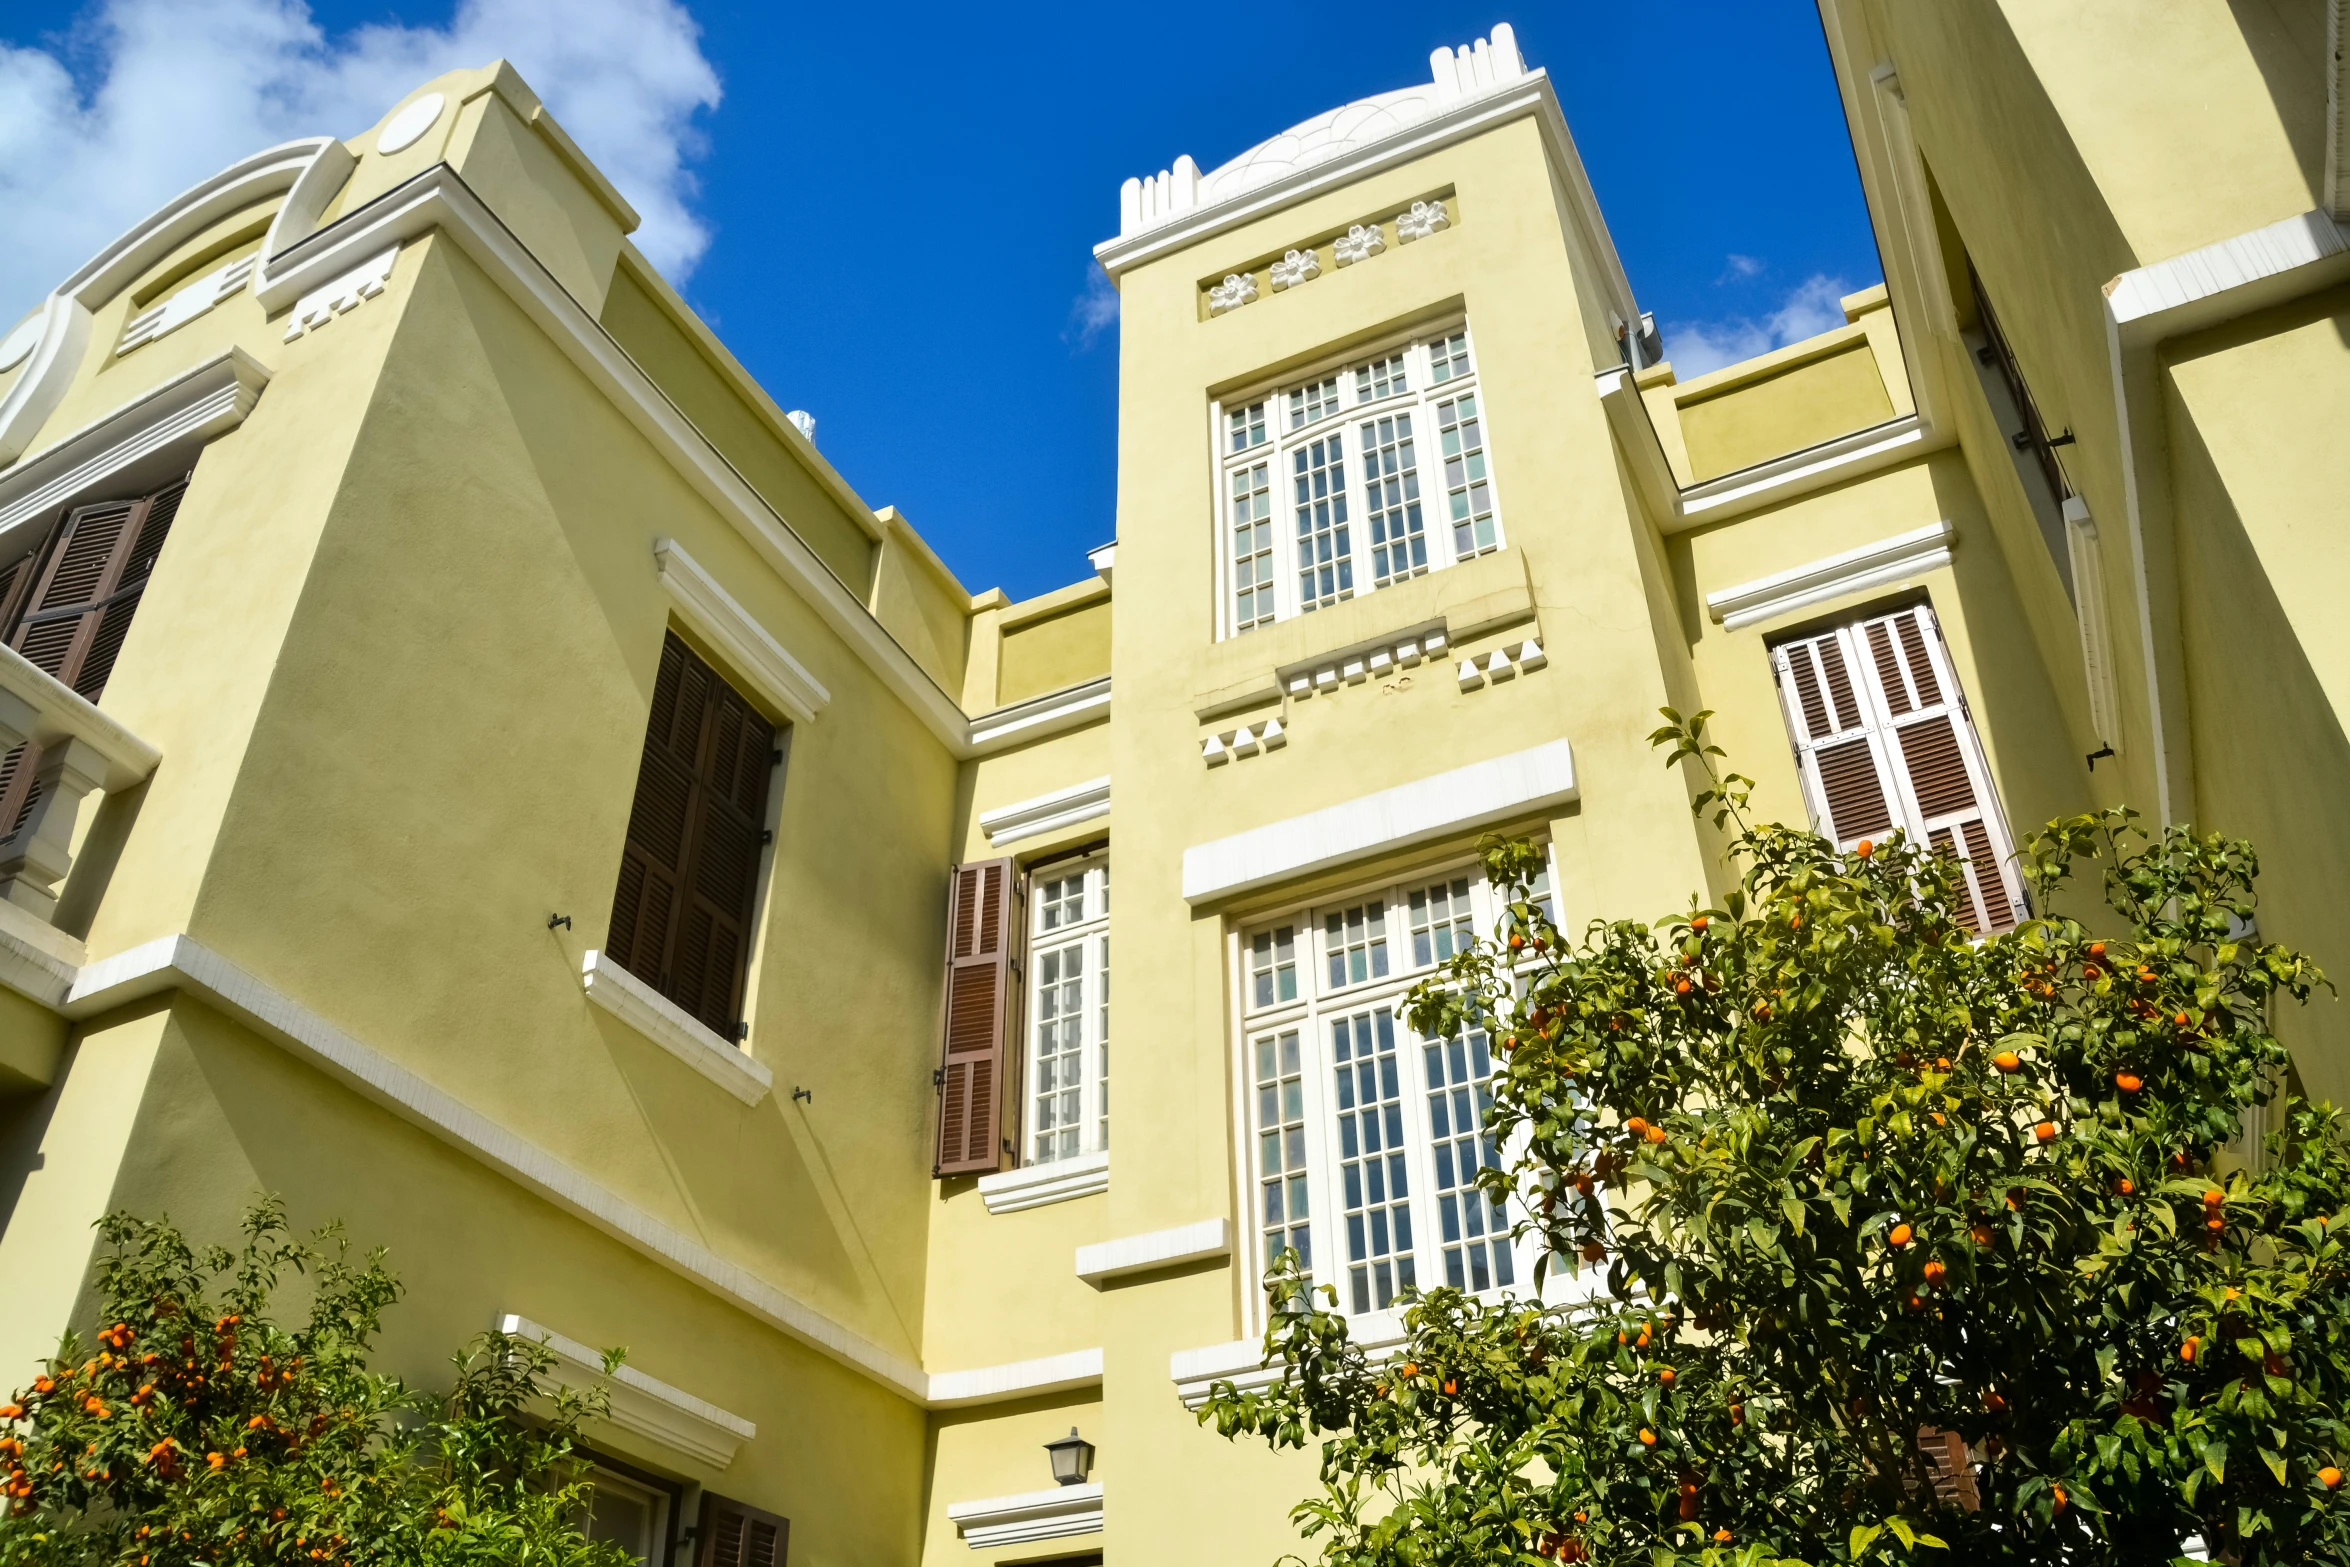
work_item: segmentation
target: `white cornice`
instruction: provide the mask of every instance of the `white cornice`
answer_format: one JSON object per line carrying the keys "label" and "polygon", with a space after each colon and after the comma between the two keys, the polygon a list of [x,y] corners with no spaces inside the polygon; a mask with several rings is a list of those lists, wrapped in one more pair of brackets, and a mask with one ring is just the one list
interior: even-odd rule
{"label": "white cornice", "polygon": [[1711,618],[1729,629],[1737,629],[1849,594],[1883,586],[1950,564],[1955,528],[1944,520],[1775,574],[1710,593],[1705,600]]}
{"label": "white cornice", "polygon": [[1611,303],[1624,319],[1637,319],[1633,294],[1546,71],[1537,68],[1507,86],[1457,103],[1395,134],[1209,206],[1194,209],[1164,225],[1099,243],[1094,249],[1096,259],[1113,279],[1127,270],[1342,185],[1429,154],[1519,117],[1535,116],[1566,173],[1576,209],[1601,264]]}
{"label": "white cornice", "polygon": [[949,1504],[947,1511],[969,1549],[990,1549],[1103,1531],[1104,1518],[1103,1488],[1096,1482],[1041,1491]]}
{"label": "white cornice", "polygon": [[772,1089],[772,1071],[724,1039],[620,965],[606,952],[588,951],[583,960],[582,985],[587,998],[747,1105],[757,1105]]}
{"label": "white cornice", "polygon": [[2312,210],[2116,276],[2104,289],[2124,349],[2133,349],[2216,324],[2330,286],[2350,275],[2350,231],[2323,210]]}
{"label": "white cornice", "polygon": [[242,422],[256,404],[272,372],[241,349],[232,348],[157,386],[151,387],[123,405],[0,472],[0,540],[21,523],[42,518],[84,496],[116,473],[180,445],[194,450]]}
{"label": "white cornice", "polygon": [[447,235],[488,274],[690,485],[746,538],[956,757],[969,756],[974,744],[970,720],[762,496],[720,453],[448,165],[439,163],[271,259],[269,280],[255,289],[266,309],[280,309],[389,244],[437,231]]}
{"label": "white cornice", "polygon": [[1858,478],[1923,454],[1930,449],[1927,430],[1915,415],[1905,415],[1682,488],[1679,492],[1677,518],[1664,529],[1668,532],[1724,519]]}
{"label": "white cornice", "polygon": [[976,1184],[990,1215],[1018,1212],[1106,1192],[1109,1185],[1109,1154],[1105,1151],[981,1176]]}
{"label": "white cornice", "polygon": [[1098,1287],[1105,1280],[1175,1267],[1194,1262],[1231,1255],[1231,1224],[1228,1218],[1218,1217],[1172,1228],[1076,1247],[1073,1262],[1078,1277]]}
{"label": "white cornice", "polygon": [[500,1317],[497,1328],[511,1338],[538,1342],[553,1353],[557,1362],[548,1378],[557,1386],[583,1392],[603,1385],[608,1391],[610,1424],[718,1470],[730,1465],[742,1443],[756,1438],[756,1424],[623,1363],[607,1380],[599,1351],[515,1314]]}
{"label": "white cornice", "polygon": [[1003,846],[1104,817],[1110,810],[1111,779],[1106,776],[979,814],[978,823],[992,846]]}
{"label": "white cornice", "polygon": [[62,1005],[87,954],[82,943],[36,914],[12,902],[0,898],[0,983],[45,1007],[55,1009]]}
{"label": "white cornice", "polygon": [[985,756],[1018,744],[1024,744],[1108,718],[1111,696],[1111,676],[1105,675],[1094,680],[1003,707],[969,720],[967,755]]}
{"label": "white cornice", "polygon": [[1102,1383],[1104,1362],[1102,1349],[1092,1348],[1030,1360],[962,1371],[933,1373],[928,1379],[927,1408],[952,1408],[1098,1386]]}
{"label": "white cornice", "polygon": [[1563,738],[1187,848],[1182,861],[1182,894],[1195,905],[1570,803],[1579,797],[1570,743]]}
{"label": "white cornice", "polygon": [[700,635],[710,641],[759,692],[794,722],[811,722],[831,700],[828,690],[673,539],[660,539],[655,544],[654,555],[658,574],[681,618]]}

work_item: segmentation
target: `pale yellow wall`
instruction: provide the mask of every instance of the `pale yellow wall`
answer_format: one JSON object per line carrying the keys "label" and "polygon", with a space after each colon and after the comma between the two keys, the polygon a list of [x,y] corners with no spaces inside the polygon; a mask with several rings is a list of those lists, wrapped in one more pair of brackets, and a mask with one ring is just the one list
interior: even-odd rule
{"label": "pale yellow wall", "polygon": [[885,507],[876,515],[884,536],[875,556],[869,607],[876,619],[948,695],[959,696],[966,680],[971,638],[972,598],[895,507]]}
{"label": "pale yellow wall", "polygon": [[601,315],[602,326],[856,596],[863,600],[870,590],[875,549],[872,522],[854,517],[795,456],[789,438],[733,384],[727,368],[714,363],[633,262],[617,270]]}
{"label": "pale yellow wall", "polygon": [[527,121],[538,105],[518,106],[504,94],[485,88],[462,103],[444,155],[469,186],[592,316],[600,312],[626,231],[598,192],[582,181],[550,142]]}
{"label": "pale yellow wall", "polygon": [[[2339,525],[2347,464],[2340,436],[2350,406],[2350,290],[2337,289],[2237,326],[2182,340],[2168,350],[2164,405],[2180,496],[2181,604],[2202,827],[2251,840],[2261,852],[2260,917],[2262,936],[2310,951],[2330,972],[2350,972],[2350,921],[2341,894],[2350,881],[2350,843],[2339,809],[2350,759],[2341,716],[2350,702],[2350,634],[2340,606],[2350,586],[2350,551]],[[2350,1103],[2350,1008],[2323,994],[2305,1009],[2279,1008],[2279,1023],[2310,1095]]]}
{"label": "pale yellow wall", "polygon": [[0,989],[0,1118],[15,1112],[8,1104],[10,1097],[31,1097],[53,1082],[66,1043],[68,1030],[65,1020],[14,990]]}
{"label": "pale yellow wall", "polygon": [[1684,385],[1675,399],[1694,480],[1710,478],[1889,419],[1895,411],[1865,332],[1848,326],[1787,351],[1794,357],[1763,372],[1736,365]]}
{"label": "pale yellow wall", "polygon": [[999,668],[996,695],[998,703],[1006,705],[1098,678],[1110,672],[1111,606],[1106,592],[1050,613],[999,622]]}

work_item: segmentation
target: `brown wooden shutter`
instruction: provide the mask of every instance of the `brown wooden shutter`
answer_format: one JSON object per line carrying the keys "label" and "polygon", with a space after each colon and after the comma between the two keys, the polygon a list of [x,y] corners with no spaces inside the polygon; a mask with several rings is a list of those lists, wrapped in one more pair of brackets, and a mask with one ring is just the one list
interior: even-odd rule
{"label": "brown wooden shutter", "polygon": [[[0,575],[0,635],[10,647],[93,703],[100,700],[189,482],[184,477],[151,496],[84,505],[68,513],[43,544]],[[0,759],[0,823],[12,835],[36,801],[39,749],[18,745]]]}
{"label": "brown wooden shutter", "polygon": [[705,1491],[698,1530],[694,1567],[787,1567],[789,1521],[783,1517],[710,1492]]}
{"label": "brown wooden shutter", "polygon": [[1019,932],[1016,866],[1009,858],[957,866],[951,873],[948,915],[944,1044],[939,1082],[939,1130],[934,1172],[938,1177],[992,1172],[1002,1167],[1002,1106],[1005,1092],[1007,1027],[1017,972],[1011,958]]}
{"label": "brown wooden shutter", "polygon": [[610,956],[724,1037],[735,1038],[742,1008],[775,737],[771,726],[714,670],[671,632],[664,641],[607,940]]}

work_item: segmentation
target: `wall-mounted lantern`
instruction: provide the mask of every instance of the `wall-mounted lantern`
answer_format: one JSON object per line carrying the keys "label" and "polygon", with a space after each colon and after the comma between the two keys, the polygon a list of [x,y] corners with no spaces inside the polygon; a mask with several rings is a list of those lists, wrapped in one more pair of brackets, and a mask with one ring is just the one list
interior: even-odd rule
{"label": "wall-mounted lantern", "polygon": [[1073,1425],[1068,1437],[1044,1444],[1051,1459],[1052,1470],[1057,1483],[1064,1486],[1083,1484],[1088,1479],[1096,1454],[1095,1446],[1082,1438]]}

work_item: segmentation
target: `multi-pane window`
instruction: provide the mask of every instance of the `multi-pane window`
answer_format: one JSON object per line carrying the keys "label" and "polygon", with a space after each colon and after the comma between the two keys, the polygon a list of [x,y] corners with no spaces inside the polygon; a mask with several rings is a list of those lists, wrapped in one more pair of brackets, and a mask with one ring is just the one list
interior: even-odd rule
{"label": "multi-pane window", "polygon": [[1328,606],[1352,595],[1354,586],[1353,557],[1348,519],[1342,436],[1333,433],[1296,448],[1292,455],[1300,605],[1307,609]]}
{"label": "multi-pane window", "polygon": [[1056,866],[1035,875],[1028,974],[1027,1147],[1029,1163],[1045,1163],[1107,1148],[1108,954],[1108,870],[1106,860],[1098,858]]}
{"label": "multi-pane window", "polygon": [[[1293,384],[1257,391],[1218,408],[1221,479],[1218,495],[1228,546],[1222,553],[1224,633],[1237,633],[1282,617],[1315,610],[1496,549],[1503,543],[1470,337],[1464,326],[1439,336],[1390,347]],[[1290,526],[1269,528],[1269,478],[1287,479]],[[1286,408],[1286,418],[1267,421],[1266,408]]]}
{"label": "multi-pane window", "polygon": [[1427,554],[1410,412],[1406,412],[1363,422],[1359,427],[1362,476],[1371,537],[1374,581],[1380,586],[1427,570]]}
{"label": "multi-pane window", "polygon": [[1244,453],[1264,444],[1267,439],[1266,404],[1265,399],[1258,399],[1254,403],[1231,410],[1228,416],[1230,445],[1229,450],[1234,453]]}
{"label": "multi-pane window", "polygon": [[1273,584],[1274,560],[1271,490],[1268,464],[1262,461],[1231,469],[1232,578],[1235,628],[1244,629],[1274,619],[1276,609]]}
{"label": "multi-pane window", "polygon": [[1339,392],[1340,378],[1333,374],[1289,392],[1290,428],[1296,430],[1338,411],[1340,405]]}
{"label": "multi-pane window", "polygon": [[1475,394],[1467,394],[1438,403],[1437,408],[1449,516],[1453,526],[1453,550],[1457,559],[1493,550],[1498,544],[1482,429]]}
{"label": "multi-pane window", "polygon": [[[1342,1309],[1357,1313],[1389,1309],[1405,1289],[1450,1284],[1472,1292],[1518,1287],[1530,1279],[1531,1254],[1514,1247],[1511,1216],[1475,1185],[1478,1170],[1498,1165],[1502,1155],[1490,1132],[1494,1054],[1479,1030],[1444,1039],[1418,1036],[1405,1019],[1404,995],[1481,932],[1491,935],[1506,906],[1475,872],[1454,872],[1376,888],[1242,932],[1238,950],[1250,1185],[1257,1191],[1255,1270],[1268,1269],[1284,1248],[1297,1251],[1318,1284],[1336,1288]],[[1300,960],[1300,936],[1322,948]],[[1534,896],[1548,907],[1548,875]]]}

